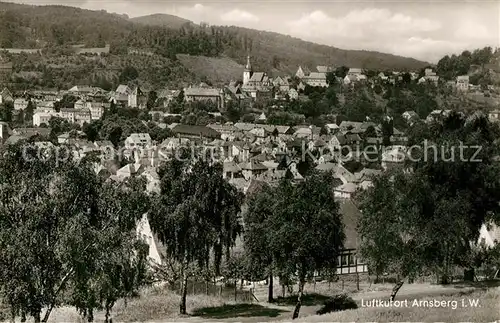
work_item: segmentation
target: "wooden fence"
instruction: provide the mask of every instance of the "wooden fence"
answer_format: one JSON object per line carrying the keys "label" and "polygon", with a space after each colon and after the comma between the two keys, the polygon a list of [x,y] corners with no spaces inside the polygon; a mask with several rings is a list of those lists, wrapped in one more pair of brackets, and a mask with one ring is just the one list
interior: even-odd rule
{"label": "wooden fence", "polygon": [[[209,282],[192,281],[188,281],[187,288],[187,295],[207,295],[218,296],[223,298],[227,300],[230,300],[241,303],[250,303],[256,300],[252,290],[248,290],[240,289],[240,286],[237,284],[232,286],[220,284],[216,284]],[[180,293],[181,289],[180,282],[176,282],[172,287],[176,292]]]}

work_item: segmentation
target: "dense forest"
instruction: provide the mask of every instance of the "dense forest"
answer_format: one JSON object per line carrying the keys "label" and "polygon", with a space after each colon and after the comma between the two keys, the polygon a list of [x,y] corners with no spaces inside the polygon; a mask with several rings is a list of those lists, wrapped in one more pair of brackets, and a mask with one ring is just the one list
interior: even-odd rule
{"label": "dense forest", "polygon": [[248,52],[255,58],[254,67],[264,70],[283,70],[287,72],[294,71],[300,65],[313,68],[318,65],[343,65],[374,69],[391,69],[412,70],[424,67],[426,63],[413,59],[375,52],[343,50],[332,47],[316,44],[280,34],[237,27],[198,25],[188,22],[180,26],[178,22],[171,29],[160,23],[162,16],[157,16],[152,24],[147,25],[148,19],[135,22],[124,15],[111,14],[104,11],[94,11],[62,6],[31,6],[0,2],[0,48],[49,48],[81,44],[90,47],[99,47],[109,43],[113,54],[125,54],[128,47],[146,49],[174,60],[177,54],[201,55],[214,57],[223,55],[235,59],[238,63],[243,63]]}
{"label": "dense forest", "polygon": [[[466,50],[459,55],[447,55],[440,59],[437,65],[437,73],[446,80],[451,80],[460,75],[466,75],[470,72],[474,72],[470,69],[475,65],[477,70],[481,70],[486,65],[491,65],[491,67],[495,67],[494,61],[498,56],[498,49],[495,53],[490,46],[482,49],[477,49],[472,52]],[[473,81],[472,83],[476,84],[478,83]]]}

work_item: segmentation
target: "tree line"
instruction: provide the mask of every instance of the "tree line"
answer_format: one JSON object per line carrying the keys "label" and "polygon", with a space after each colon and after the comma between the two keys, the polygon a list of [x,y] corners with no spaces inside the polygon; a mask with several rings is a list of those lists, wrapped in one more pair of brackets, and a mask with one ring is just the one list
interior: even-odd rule
{"label": "tree line", "polygon": [[[499,153],[496,141],[500,134],[498,126],[489,122],[486,116],[479,114],[466,118],[454,112],[441,124],[429,127],[423,124],[418,125],[419,130],[411,132],[410,142],[424,147],[424,139],[437,149],[428,148],[428,158],[424,158],[424,151],[420,150],[413,151],[413,162],[408,162],[405,168],[388,172],[374,181],[374,186],[361,195],[360,200],[362,215],[359,224],[359,231],[363,241],[360,252],[369,265],[371,271],[378,276],[388,272],[400,277],[391,296],[392,300],[405,280],[412,282],[422,275],[435,275],[442,284],[450,283],[454,268],[464,268],[464,278],[470,280],[475,279],[474,270],[480,267],[487,259],[484,255],[489,253],[486,246],[478,243],[481,226],[500,222],[499,214],[500,184],[496,175],[499,165],[493,158]],[[468,148],[459,151],[460,144]],[[497,269],[500,264],[497,258],[496,263]]]}

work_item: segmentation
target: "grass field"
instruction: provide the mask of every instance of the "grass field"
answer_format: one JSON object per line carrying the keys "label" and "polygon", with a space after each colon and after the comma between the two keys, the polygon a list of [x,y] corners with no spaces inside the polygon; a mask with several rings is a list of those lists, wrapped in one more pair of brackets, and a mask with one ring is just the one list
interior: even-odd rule
{"label": "grass field", "polygon": [[[408,300],[409,307],[380,308],[364,307],[362,305],[373,299],[388,300],[392,286],[388,284],[371,285],[367,283],[361,283],[359,292],[354,282],[336,283],[319,283],[306,285],[306,293],[298,322],[346,322],[359,321],[363,322],[386,321],[401,322],[430,321],[453,322],[457,321],[492,322],[500,319],[500,281],[492,283],[458,284],[443,286],[426,283],[418,284],[404,284],[395,300],[401,301]],[[272,304],[264,302],[267,291],[267,285],[256,286],[256,292],[261,302],[247,303],[239,303],[219,297],[202,295],[188,295],[187,302],[188,316],[178,315],[180,296],[164,288],[150,288],[143,290],[140,297],[127,302],[121,301],[113,308],[112,317],[114,322],[166,322],[170,321],[199,323],[206,322],[279,322],[290,321],[295,303],[295,295],[288,295],[284,298],[279,299],[281,287],[277,286],[274,291],[278,301]],[[358,303],[358,309],[317,316],[316,312],[327,297],[342,293],[342,288]],[[84,322],[72,308],[65,307],[54,310],[49,322]],[[448,306],[436,308],[411,306],[414,300],[441,301],[448,302]],[[98,312],[95,316],[95,322],[104,321],[104,313]],[[468,300],[477,300],[477,307],[470,304]],[[451,301],[457,301],[457,307],[453,309]],[[468,307],[462,307],[462,298]]]}
{"label": "grass field", "polygon": [[[470,293],[457,293],[457,294],[423,298],[418,301],[436,301],[443,302],[448,306],[442,307],[430,307],[424,302],[415,305],[422,305],[422,307],[414,306],[410,301],[408,307],[376,308],[361,307],[355,310],[350,310],[319,316],[318,315],[310,316],[298,320],[298,322],[408,322],[493,322],[500,319],[500,288],[495,288],[487,291],[481,290]],[[469,300],[478,300],[477,306],[471,306]],[[457,307],[453,307],[455,300]],[[464,300],[464,306],[462,306],[462,300]]]}

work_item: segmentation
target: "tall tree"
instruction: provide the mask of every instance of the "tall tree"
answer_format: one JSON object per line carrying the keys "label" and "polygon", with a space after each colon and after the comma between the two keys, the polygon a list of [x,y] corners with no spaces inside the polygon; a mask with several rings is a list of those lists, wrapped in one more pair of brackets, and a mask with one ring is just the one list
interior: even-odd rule
{"label": "tall tree", "polygon": [[0,288],[3,297],[11,307],[12,316],[25,314],[33,317],[36,322],[40,322],[42,309],[48,308],[43,317],[43,323],[49,319],[52,309],[60,304],[61,295],[70,295],[79,291],[70,289],[76,281],[82,281],[81,271],[87,268],[95,268],[94,274],[102,276],[104,268],[100,266],[103,259],[110,259],[112,255],[120,254],[127,246],[126,242],[136,238],[129,236],[148,204],[144,200],[144,183],[135,182],[118,187],[105,183],[94,172],[89,161],[83,160],[79,164],[73,161],[70,153],[65,157],[54,152],[40,155],[37,147],[25,142],[8,147],[5,156],[0,160],[1,194],[0,211]]}
{"label": "tall tree", "polygon": [[343,246],[343,242],[345,237],[343,224],[337,203],[332,196],[333,188],[332,173],[313,173],[302,182],[294,186],[290,182],[285,180],[279,185],[271,221],[273,225],[270,227],[272,238],[270,242],[270,247],[273,251],[277,267],[281,273],[296,273],[299,284],[299,292],[296,306],[292,318],[295,319],[299,316],[306,279],[319,270],[335,268],[337,258]]}
{"label": "tall tree", "polygon": [[268,299],[270,303],[274,301],[273,290],[273,251],[270,247],[272,238],[273,239],[270,228],[272,225],[273,215],[275,204],[275,191],[269,185],[264,185],[259,192],[250,195],[247,203],[249,207],[244,214],[245,233],[244,234],[244,245],[249,257],[253,263],[258,263],[266,267],[267,275],[269,280]]}
{"label": "tall tree", "polygon": [[150,214],[152,227],[166,247],[167,255],[173,258],[180,264],[182,281],[180,309],[180,314],[186,314],[186,306],[187,284],[190,266],[197,265],[201,268],[207,268],[209,264],[210,254],[213,254],[216,275],[219,273],[223,253],[229,256],[229,249],[234,245],[236,238],[241,232],[242,228],[238,215],[241,206],[242,196],[236,189],[222,178],[222,167],[218,165],[210,165],[202,160],[193,163],[193,159],[184,162],[174,159],[166,164],[160,171],[161,181],[160,187],[161,193],[155,199],[154,207]]}
{"label": "tall tree", "polygon": [[[411,278],[426,269],[440,275],[442,283],[449,283],[451,266],[460,266],[467,269],[473,269],[474,265],[471,261],[472,247],[478,239],[480,227],[484,224],[493,221],[499,222],[499,215],[500,183],[495,175],[499,166],[491,160],[497,149],[493,143],[498,131],[494,125],[490,124],[485,116],[475,115],[466,120],[453,113],[443,124],[435,127],[431,132],[432,145],[410,164],[414,171],[410,173],[399,173],[392,177],[388,175],[374,182],[374,187],[365,192],[360,223],[360,233],[366,242],[362,247],[362,254],[379,270],[392,271],[401,277],[390,298],[394,298],[406,277]],[[480,147],[480,151],[470,147]]]}

